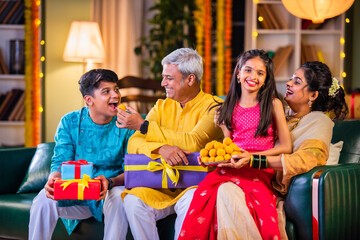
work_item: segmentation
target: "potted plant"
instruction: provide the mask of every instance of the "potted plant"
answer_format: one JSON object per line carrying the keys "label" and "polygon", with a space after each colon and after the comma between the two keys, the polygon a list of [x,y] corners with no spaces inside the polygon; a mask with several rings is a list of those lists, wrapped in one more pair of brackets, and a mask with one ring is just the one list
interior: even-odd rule
{"label": "potted plant", "polygon": [[148,10],[155,12],[154,16],[148,20],[151,26],[149,36],[140,38],[140,45],[135,48],[135,54],[144,56],[142,62],[145,67],[148,68],[152,75],[151,78],[161,81],[162,66],[161,63],[162,58],[174,50],[178,48],[189,46],[190,47],[195,47],[195,37],[192,31],[194,24],[193,12],[195,8],[195,4],[193,0],[159,0]]}

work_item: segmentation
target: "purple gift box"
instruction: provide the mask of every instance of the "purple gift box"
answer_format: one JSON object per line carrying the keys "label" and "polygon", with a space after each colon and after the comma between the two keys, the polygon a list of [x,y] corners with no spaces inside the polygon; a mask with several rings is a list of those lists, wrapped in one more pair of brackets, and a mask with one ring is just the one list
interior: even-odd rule
{"label": "purple gift box", "polygon": [[189,165],[176,166],[172,167],[166,163],[163,159],[159,158],[154,160],[143,154],[125,154],[125,187],[128,188],[140,187],[159,188],[185,188],[197,185],[205,178],[208,172],[208,168],[204,168],[198,164],[197,159],[199,152],[193,153],[187,156],[189,163]]}

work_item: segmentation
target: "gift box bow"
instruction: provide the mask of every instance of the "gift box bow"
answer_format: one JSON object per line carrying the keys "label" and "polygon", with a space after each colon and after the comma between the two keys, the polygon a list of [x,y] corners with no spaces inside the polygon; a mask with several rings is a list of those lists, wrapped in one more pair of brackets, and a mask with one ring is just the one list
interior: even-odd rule
{"label": "gift box bow", "polygon": [[126,165],[125,167],[125,171],[137,171],[146,170],[151,171],[153,172],[162,170],[162,185],[163,189],[168,187],[167,180],[167,176],[171,180],[173,184],[177,185],[179,179],[180,173],[179,175],[179,170],[193,171],[202,172],[208,172],[208,168],[205,168],[201,166],[170,166],[162,157],[161,159],[161,163],[153,161],[151,161],[146,165]]}
{"label": "gift box bow", "polygon": [[65,190],[70,184],[74,183],[78,183],[78,200],[83,200],[84,198],[84,193],[85,187],[88,188],[89,188],[89,182],[97,182],[100,180],[94,180],[90,179],[90,176],[86,174],[84,174],[82,179],[76,179],[62,180],[65,182],[63,183],[59,186],[64,188],[62,189]]}
{"label": "gift box bow", "polygon": [[72,165],[84,165],[91,164],[93,163],[89,163],[85,160],[82,159],[75,161],[66,161],[61,164],[65,165],[70,164],[70,165],[74,164]]}

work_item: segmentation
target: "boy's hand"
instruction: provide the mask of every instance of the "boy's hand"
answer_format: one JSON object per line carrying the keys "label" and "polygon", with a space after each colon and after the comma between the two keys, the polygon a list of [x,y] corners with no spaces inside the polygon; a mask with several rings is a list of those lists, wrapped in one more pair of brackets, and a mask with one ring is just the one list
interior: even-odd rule
{"label": "boy's hand", "polygon": [[98,201],[103,199],[107,196],[106,195],[108,188],[109,182],[105,177],[104,175],[100,175],[94,178],[95,179],[100,180],[101,188],[100,196],[98,200]]}
{"label": "boy's hand", "polygon": [[47,197],[51,199],[54,199],[54,184],[55,180],[56,180],[60,179],[61,175],[61,173],[57,171],[55,172],[53,172],[49,175],[48,180],[44,187],[45,191]]}

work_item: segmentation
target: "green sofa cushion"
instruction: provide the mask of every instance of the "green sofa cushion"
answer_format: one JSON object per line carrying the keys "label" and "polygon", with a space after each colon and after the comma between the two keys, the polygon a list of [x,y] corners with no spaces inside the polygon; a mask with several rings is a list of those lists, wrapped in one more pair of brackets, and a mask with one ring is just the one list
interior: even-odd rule
{"label": "green sofa cushion", "polygon": [[343,164],[348,163],[360,163],[360,120],[346,120],[344,121],[340,121],[336,123],[333,130],[333,134],[332,143],[335,143],[339,141],[343,141],[344,143],[339,159],[339,163]]}
{"label": "green sofa cushion", "polygon": [[16,193],[24,177],[33,156],[36,148],[12,148],[10,149],[0,149],[0,182],[4,183],[0,185],[0,195],[5,194]]}
{"label": "green sofa cushion", "polygon": [[42,143],[38,145],[27,172],[24,179],[17,192],[18,193],[37,193],[43,188],[47,181],[48,176],[50,172],[50,168],[51,160],[55,143],[51,142],[52,143]]}

